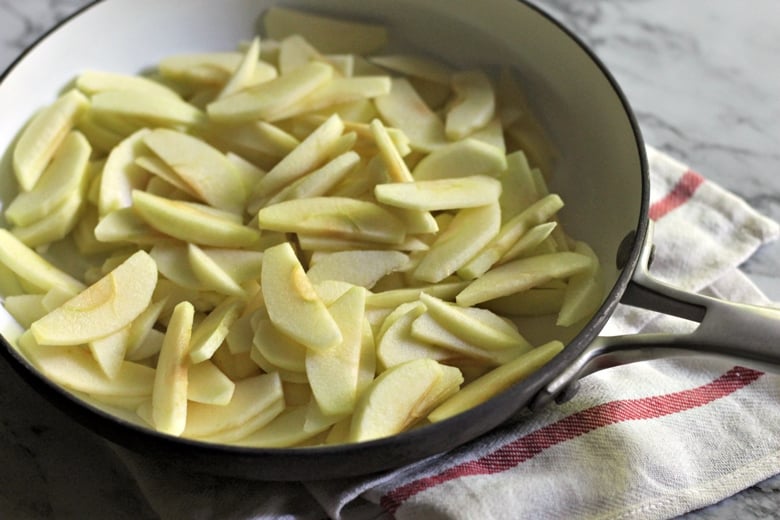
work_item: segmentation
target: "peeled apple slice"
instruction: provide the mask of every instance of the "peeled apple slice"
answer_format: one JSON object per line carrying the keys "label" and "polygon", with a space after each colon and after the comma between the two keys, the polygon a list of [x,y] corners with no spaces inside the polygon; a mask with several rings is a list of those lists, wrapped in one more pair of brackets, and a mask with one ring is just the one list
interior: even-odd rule
{"label": "peeled apple slice", "polygon": [[140,251],[134,254],[103,278],[33,324],[31,330],[37,342],[43,345],[75,345],[89,342],[109,335],[128,325],[147,308],[150,303],[156,285],[158,274],[156,263],[146,252]]}
{"label": "peeled apple slice", "polygon": [[374,52],[386,44],[388,36],[386,27],[376,24],[361,23],[333,18],[281,7],[272,7],[264,14],[264,24],[268,38],[281,41],[288,36],[295,34],[305,34],[308,41],[322,53],[351,53],[366,54]]}
{"label": "peeled apple slice", "polygon": [[495,96],[491,82],[487,75],[480,70],[458,71],[452,75],[452,87],[456,95],[456,99],[453,105],[447,113],[445,121],[445,131],[448,138],[454,140],[462,139],[488,124],[494,116],[496,104]]}
{"label": "peeled apple slice", "polygon": [[[439,403],[430,397],[440,398],[457,389],[463,378],[457,368],[444,365],[430,359],[419,359],[397,365],[380,374],[366,389],[357,404],[352,419],[349,440],[353,442],[365,441],[389,436],[399,433],[425,415]],[[443,392],[439,382],[447,382],[447,391]]]}
{"label": "peeled apple slice", "polygon": [[13,150],[13,170],[21,188],[26,191],[33,188],[62,141],[89,106],[89,100],[81,93],[76,90],[71,90],[64,94],[53,103],[38,113],[25,128]]}
{"label": "peeled apple slice", "polygon": [[430,211],[457,209],[482,206],[497,202],[501,193],[501,183],[493,177],[475,175],[458,178],[449,178],[423,181],[390,183],[377,185],[374,191],[376,199],[380,202],[397,207]]}
{"label": "peeled apple slice", "polygon": [[314,289],[288,241],[265,250],[262,267],[261,284],[269,317],[276,327],[310,349],[321,350],[333,347],[342,341],[342,335],[336,322]]}
{"label": "peeled apple slice", "polygon": [[156,368],[154,385],[152,395],[152,416],[155,428],[159,431],[173,435],[179,435],[183,432],[187,419],[187,405],[189,360],[187,356],[191,337],[194,314],[194,308],[192,304],[185,301],[176,305],[166,331]]}

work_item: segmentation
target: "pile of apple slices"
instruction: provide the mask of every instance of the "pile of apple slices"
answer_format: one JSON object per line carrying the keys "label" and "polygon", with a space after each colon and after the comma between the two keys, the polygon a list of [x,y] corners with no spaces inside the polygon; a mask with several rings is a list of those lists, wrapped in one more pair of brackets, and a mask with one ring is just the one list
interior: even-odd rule
{"label": "pile of apple slices", "polygon": [[[43,375],[96,406],[164,433],[215,442],[270,447],[355,442],[389,436],[430,421],[439,421],[477,405],[538,369],[564,348],[555,331],[588,320],[603,297],[599,261],[587,245],[568,237],[555,218],[564,201],[548,190],[543,173],[553,167],[554,152],[509,68],[491,74],[479,69],[459,69],[417,54],[380,54],[387,39],[385,28],[274,8],[265,14],[266,33],[234,51],[177,55],[162,60],[149,77],[85,70],[71,88],[34,116],[21,132],[13,152],[13,172],[20,190],[4,211],[10,229],[0,230],[0,284],[5,308],[21,326],[14,345]],[[518,325],[520,316],[553,316],[556,324],[532,343]]]}

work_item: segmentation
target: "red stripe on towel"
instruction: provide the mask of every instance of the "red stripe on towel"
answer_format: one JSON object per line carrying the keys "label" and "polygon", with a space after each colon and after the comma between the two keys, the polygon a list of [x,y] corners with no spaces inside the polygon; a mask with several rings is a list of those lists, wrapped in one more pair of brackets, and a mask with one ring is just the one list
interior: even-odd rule
{"label": "red stripe on towel", "polygon": [[701,175],[689,170],[683,174],[679,181],[667,195],[651,205],[649,212],[649,217],[653,220],[658,220],[687,201],[693,196],[697,189],[706,180]]}
{"label": "red stripe on towel", "polygon": [[451,480],[468,476],[493,474],[510,469],[558,444],[575,438],[599,428],[627,421],[652,419],[696,408],[729,395],[757,380],[764,373],[742,367],[735,367],[710,383],[695,388],[668,394],[638,399],[612,401],[583,410],[510,442],[499,448],[477,459],[465,461],[438,474],[412,481],[393,490],[382,497],[381,506],[390,513],[394,512],[408,499],[421,492]]}

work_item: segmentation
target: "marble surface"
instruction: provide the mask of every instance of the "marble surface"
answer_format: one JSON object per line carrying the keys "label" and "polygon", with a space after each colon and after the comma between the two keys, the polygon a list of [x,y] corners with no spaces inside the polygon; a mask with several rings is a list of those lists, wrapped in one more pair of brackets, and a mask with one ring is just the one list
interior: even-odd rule
{"label": "marble surface", "polygon": [[[780,68],[776,65],[780,49],[780,4],[775,0],[686,0],[538,0],[539,4],[579,35],[611,69],[636,112],[646,141],[689,164],[693,169],[733,191],[770,217],[780,219]],[[0,517],[21,519],[122,518],[155,518],[128,472],[104,444],[34,396],[2,362],[0,372]],[[87,2],[83,0],[0,0],[0,71],[6,67],[42,33]],[[780,478],[773,478],[720,503],[685,516],[689,519],[754,518],[780,518]],[[741,267],[772,300],[780,301],[780,243],[765,247]]]}

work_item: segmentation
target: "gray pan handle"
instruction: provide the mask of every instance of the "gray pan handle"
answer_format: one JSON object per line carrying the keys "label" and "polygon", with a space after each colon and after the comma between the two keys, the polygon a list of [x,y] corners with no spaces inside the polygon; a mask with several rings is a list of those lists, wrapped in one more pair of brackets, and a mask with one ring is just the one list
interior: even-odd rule
{"label": "gray pan handle", "polygon": [[694,356],[715,356],[732,360],[750,367],[770,372],[780,372],[780,309],[735,303],[685,291],[654,278],[649,271],[653,249],[649,237],[645,242],[637,267],[620,303],[663,313],[700,323],[693,332],[681,334],[638,334],[597,338],[561,373],[552,380],[541,390],[532,403],[531,408],[536,409],[552,401],[562,402],[572,397],[576,392],[579,379],[598,370],[634,362],[662,358]]}

